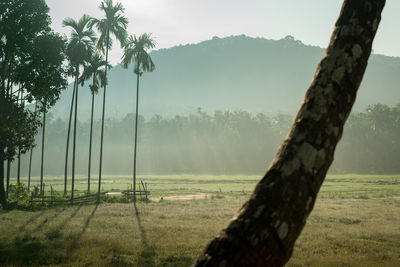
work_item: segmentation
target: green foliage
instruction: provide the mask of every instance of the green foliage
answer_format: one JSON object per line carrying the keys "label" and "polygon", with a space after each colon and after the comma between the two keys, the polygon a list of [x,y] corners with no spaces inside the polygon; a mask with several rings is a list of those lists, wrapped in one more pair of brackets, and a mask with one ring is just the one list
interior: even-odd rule
{"label": "green foliage", "polygon": [[133,62],[134,64],[134,73],[140,75],[144,72],[151,72],[155,70],[155,65],[147,51],[147,50],[155,48],[155,41],[151,38],[151,34],[145,33],[138,37],[135,35],[129,37],[125,46],[124,54],[122,59],[122,63],[124,68],[128,68],[129,64]]}
{"label": "green foliage", "polygon": [[30,204],[30,194],[27,187],[24,183],[18,183],[14,184],[11,184],[9,187],[8,201],[14,206],[22,208],[23,207],[27,208]]}
{"label": "green foliage", "polygon": [[124,46],[127,36],[126,30],[128,25],[128,19],[123,15],[124,9],[123,4],[119,3],[114,4],[113,0],[103,0],[100,6],[99,5],[100,10],[104,12],[105,17],[101,19],[92,18],[91,22],[91,26],[95,26],[100,33],[99,39],[97,43],[97,48],[103,52],[111,48],[112,44],[110,36],[114,35],[116,39],[120,42],[122,48]]}

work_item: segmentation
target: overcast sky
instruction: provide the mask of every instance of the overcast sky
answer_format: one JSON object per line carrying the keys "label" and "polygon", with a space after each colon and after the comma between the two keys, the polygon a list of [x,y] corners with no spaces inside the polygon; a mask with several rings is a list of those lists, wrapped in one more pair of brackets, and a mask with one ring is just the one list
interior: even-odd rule
{"label": "overcast sky", "polygon": [[[166,48],[180,44],[195,43],[217,36],[221,37],[243,34],[254,37],[263,37],[269,39],[281,39],[287,35],[291,35],[306,44],[315,45],[326,48],[343,0],[338,0],[202,0],[118,0],[126,7],[125,14],[129,20],[128,34],[139,34],[150,31],[156,39],[157,49]],[[374,53],[392,56],[400,56],[400,0],[387,0],[382,21],[374,45]],[[78,19],[84,14],[100,18],[104,15],[98,8],[101,0],[46,0],[53,21],[52,26],[58,32],[69,35],[70,29],[62,27],[62,20],[67,17]],[[116,44],[110,55],[113,64],[118,63],[123,53]]]}

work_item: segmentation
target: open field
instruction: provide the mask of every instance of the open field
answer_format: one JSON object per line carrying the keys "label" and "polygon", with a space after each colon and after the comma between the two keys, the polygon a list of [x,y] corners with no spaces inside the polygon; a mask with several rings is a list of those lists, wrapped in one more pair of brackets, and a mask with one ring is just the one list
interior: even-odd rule
{"label": "open field", "polygon": [[[213,195],[201,200],[173,201],[166,200],[148,203],[138,202],[136,207],[132,204],[110,204],[56,207],[32,212],[22,211],[0,212],[0,265],[31,265],[92,266],[189,266],[211,238],[225,226],[248,197],[257,180],[256,176],[183,176],[147,176],[142,179],[147,182],[153,197],[202,193]],[[317,203],[304,231],[296,244],[293,256],[288,266],[400,266],[400,176],[392,175],[330,175],[321,190]],[[130,177],[122,177],[105,184],[105,190],[128,187]],[[108,176],[105,181],[113,180]],[[125,183],[125,187],[117,187]]]}

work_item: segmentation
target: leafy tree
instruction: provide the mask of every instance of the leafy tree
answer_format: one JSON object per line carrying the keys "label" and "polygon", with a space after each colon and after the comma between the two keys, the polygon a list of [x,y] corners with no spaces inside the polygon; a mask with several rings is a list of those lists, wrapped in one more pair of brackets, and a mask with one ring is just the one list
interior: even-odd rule
{"label": "leafy tree", "polygon": [[23,154],[33,147],[35,134],[40,123],[31,111],[25,109],[23,104],[37,101],[44,103],[43,108],[54,105],[62,89],[66,87],[65,71],[62,63],[64,59],[64,40],[58,35],[53,33],[49,27],[50,18],[47,14],[49,10],[45,2],[41,0],[24,1],[20,0],[14,0],[0,3],[0,10],[0,126],[0,201],[4,209],[7,207],[4,191],[4,168],[3,164],[5,160],[12,160],[19,149]]}
{"label": "leafy tree", "polygon": [[84,70],[80,79],[82,86],[86,80],[92,79],[92,83],[90,86],[90,90],[92,95],[91,112],[90,129],[89,148],[88,171],[88,193],[90,193],[91,164],[92,141],[93,129],[94,102],[94,97],[99,91],[99,87],[105,85],[107,81],[106,82],[106,77],[105,70],[100,68],[107,66],[107,68],[111,68],[111,65],[107,64],[103,57],[96,53],[95,52],[87,61],[85,65]]}
{"label": "leafy tree", "polygon": [[300,234],[313,207],[319,190],[333,159],[335,148],[342,135],[344,125],[354,103],[357,91],[363,77],[371,51],[372,44],[386,0],[345,0],[328,48],[320,64],[293,125],[286,139],[278,151],[264,178],[258,183],[252,196],[243,206],[238,216],[232,220],[226,229],[210,243],[197,261],[196,266],[283,266],[291,256],[295,242]]}
{"label": "leafy tree", "polygon": [[130,63],[134,62],[134,67],[133,71],[137,76],[137,83],[136,106],[135,130],[134,153],[133,177],[133,181],[134,201],[136,198],[136,164],[137,142],[138,113],[139,97],[139,79],[143,72],[151,72],[155,70],[155,65],[147,51],[155,47],[155,43],[150,34],[145,34],[138,36],[140,37],[132,36],[129,37],[126,44],[122,62],[124,68],[128,68]]}
{"label": "leafy tree", "polygon": [[[99,32],[100,32],[100,36],[97,44],[97,48],[103,52],[105,51],[106,58],[106,62],[108,65],[108,54],[111,47],[112,43],[111,35],[114,35],[116,39],[120,42],[122,48],[125,43],[127,35],[126,30],[128,23],[127,18],[123,16],[124,8],[121,3],[116,3],[114,6],[113,0],[103,0],[99,8],[105,13],[105,17],[101,19],[92,18],[91,25],[96,27]],[[98,186],[98,200],[100,200],[101,179],[102,171],[103,144],[104,132],[104,126],[105,106],[106,94],[107,82],[104,86],[103,99],[102,118],[101,129],[100,152],[99,177]],[[105,75],[107,78],[107,72],[108,68],[106,66],[105,71]]]}
{"label": "leafy tree", "polygon": [[67,52],[75,78],[73,93],[73,99],[75,96],[75,104],[72,98],[71,106],[69,123],[68,127],[67,140],[65,162],[64,192],[66,195],[67,176],[69,143],[71,123],[73,105],[75,105],[74,120],[72,167],[72,180],[71,199],[73,202],[74,192],[75,170],[76,145],[77,113],[79,79],[80,71],[79,69],[90,56],[93,50],[96,39],[94,31],[89,27],[91,19],[88,15],[83,15],[79,21],[76,21],[70,18],[66,18],[63,22],[63,26],[72,28],[71,36],[67,48]]}

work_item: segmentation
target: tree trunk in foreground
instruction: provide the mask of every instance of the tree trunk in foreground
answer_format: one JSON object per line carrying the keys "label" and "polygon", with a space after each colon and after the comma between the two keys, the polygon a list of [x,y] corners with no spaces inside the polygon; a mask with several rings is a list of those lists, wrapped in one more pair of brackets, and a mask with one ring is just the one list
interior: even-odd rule
{"label": "tree trunk in foreground", "polygon": [[361,82],[371,50],[372,43],[379,23],[385,0],[345,0],[328,48],[319,66],[290,132],[281,146],[263,179],[259,182],[250,198],[241,209],[238,216],[209,244],[197,261],[196,266],[283,266],[291,257],[295,241],[299,236],[314,205],[320,187],[332,162],[335,148],[342,135],[343,127],[355,100],[357,90]]}

